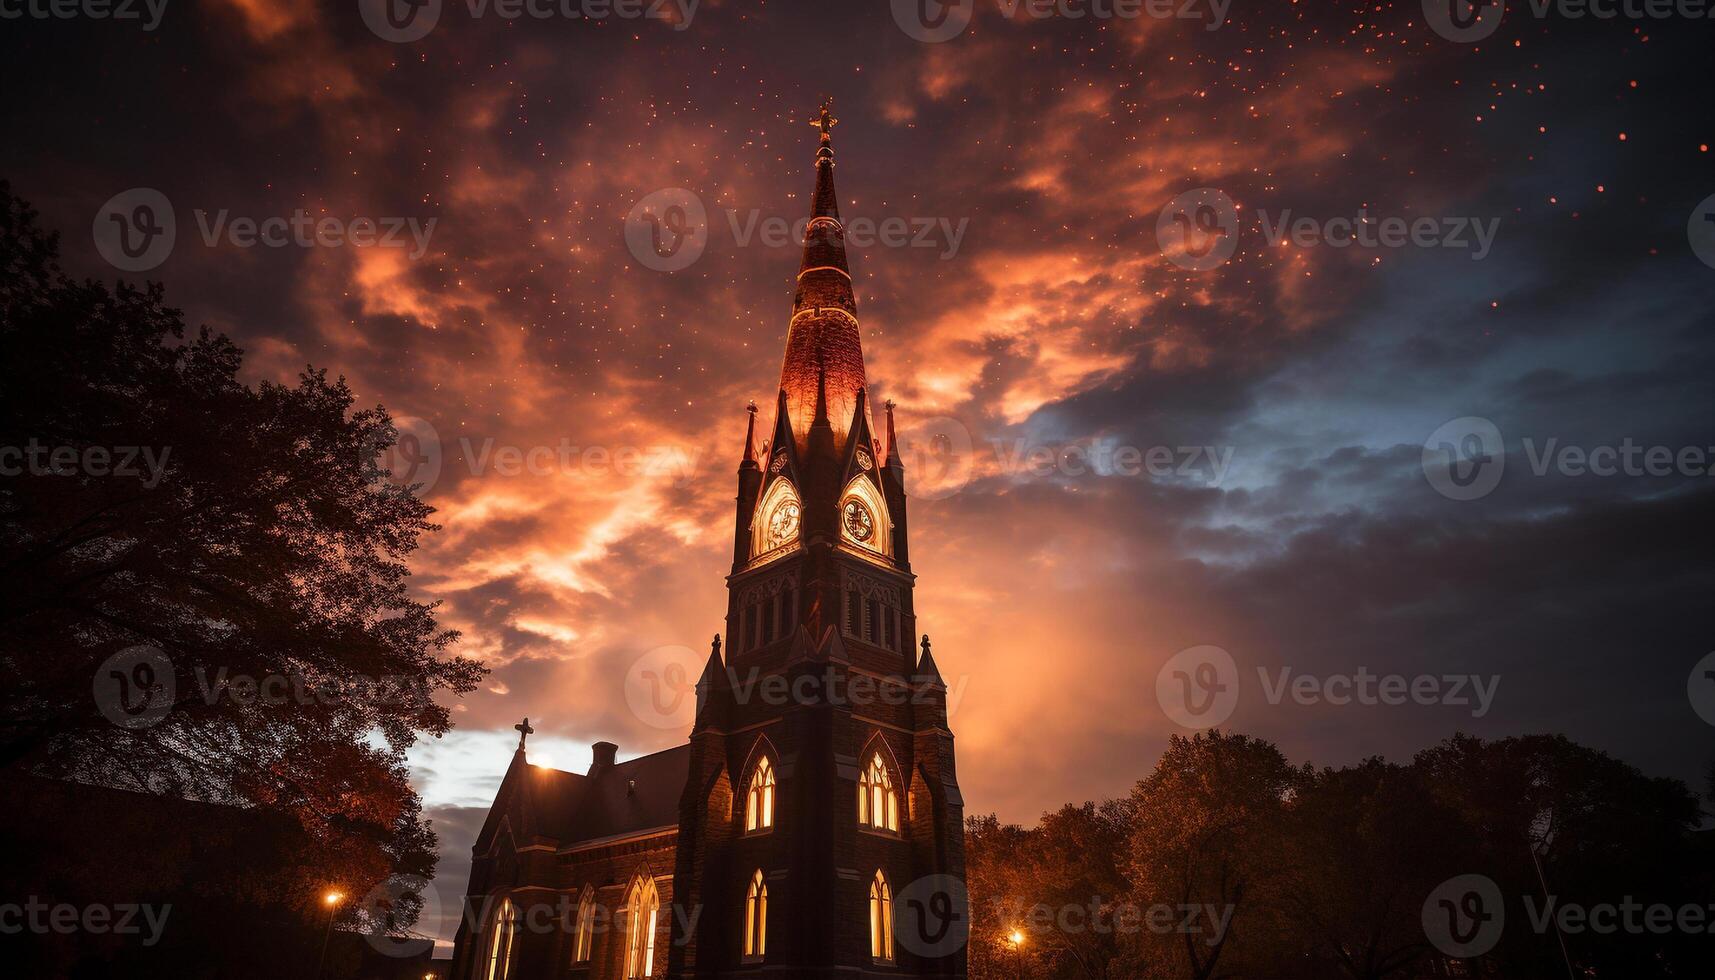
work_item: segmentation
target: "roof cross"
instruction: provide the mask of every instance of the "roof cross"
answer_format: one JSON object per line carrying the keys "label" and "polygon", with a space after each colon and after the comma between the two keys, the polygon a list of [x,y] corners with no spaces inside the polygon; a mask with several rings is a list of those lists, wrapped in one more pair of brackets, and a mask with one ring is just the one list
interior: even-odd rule
{"label": "roof cross", "polygon": [[525,743],[528,735],[534,733],[535,729],[530,726],[527,716],[520,724],[513,726],[515,730],[520,732],[520,738],[518,746],[519,751],[525,750]]}
{"label": "roof cross", "polygon": [[824,136],[828,136],[832,127],[839,121],[831,113],[831,98],[823,102],[818,117],[810,121],[811,125],[818,127]]}

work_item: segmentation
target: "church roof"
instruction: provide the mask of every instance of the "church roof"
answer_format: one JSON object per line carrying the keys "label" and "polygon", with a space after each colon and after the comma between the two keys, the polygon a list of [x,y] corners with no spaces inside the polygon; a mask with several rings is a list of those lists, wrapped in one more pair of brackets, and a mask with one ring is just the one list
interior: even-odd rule
{"label": "church roof", "polygon": [[581,804],[573,816],[566,842],[595,840],[678,824],[680,799],[689,773],[689,745],[685,744],[604,768],[593,776],[583,777],[587,784]]}
{"label": "church roof", "polygon": [[[528,764],[511,769],[497,797],[496,811],[515,810],[514,822],[527,836],[547,838],[564,847],[678,825],[678,804],[689,772],[689,745],[681,746],[607,766],[596,765],[588,775]],[[478,842],[485,843],[490,836],[486,829]]]}

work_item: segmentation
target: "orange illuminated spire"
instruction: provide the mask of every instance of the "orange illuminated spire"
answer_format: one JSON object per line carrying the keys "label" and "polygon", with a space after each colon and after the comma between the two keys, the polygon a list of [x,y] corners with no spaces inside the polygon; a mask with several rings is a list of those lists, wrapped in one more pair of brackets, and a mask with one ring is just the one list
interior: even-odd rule
{"label": "orange illuminated spire", "polygon": [[833,177],[834,159],[830,132],[837,121],[831,114],[831,102],[825,102],[813,124],[821,131],[815,159],[815,180],[810,217],[804,236],[802,260],[796,286],[780,387],[786,391],[792,432],[803,449],[819,398],[825,398],[825,410],[834,427],[837,445],[843,447],[860,391],[866,383],[852,279],[849,269]]}

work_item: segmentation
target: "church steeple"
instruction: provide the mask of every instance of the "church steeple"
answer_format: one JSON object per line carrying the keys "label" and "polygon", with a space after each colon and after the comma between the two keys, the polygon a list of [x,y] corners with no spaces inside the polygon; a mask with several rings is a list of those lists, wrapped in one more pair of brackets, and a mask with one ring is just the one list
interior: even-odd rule
{"label": "church steeple", "polygon": [[787,393],[791,430],[800,450],[806,450],[810,425],[815,421],[818,399],[825,399],[824,408],[834,430],[836,452],[844,449],[848,426],[856,406],[856,394],[866,383],[856,303],[834,183],[834,154],[830,130],[837,123],[827,102],[813,123],[820,130],[809,222],[806,228],[780,385]]}
{"label": "church steeple", "polygon": [[[948,689],[926,640],[918,656],[915,577],[909,561],[904,467],[891,403],[871,410],[845,237],[833,179],[832,114],[825,104],[818,116],[814,182],[774,419],[746,440],[757,456],[739,463],[734,561],[728,577],[724,645],[705,667],[681,812],[673,901],[680,907],[727,911],[700,919],[686,943],[673,943],[668,976],[735,977],[766,971],[792,977],[872,976],[884,951],[872,946],[866,915],[876,875],[889,884],[963,875],[963,816],[947,719]],[[765,967],[740,944],[738,902],[759,873],[783,900],[770,914]],[[903,945],[884,970],[906,980],[965,976],[963,952],[922,957]],[[783,680],[791,698],[745,697],[740,690],[771,688]],[[767,807],[778,807],[778,820],[756,818]],[[879,696],[882,691],[910,692],[904,699]],[[878,767],[890,775],[869,781]]]}
{"label": "church steeple", "polygon": [[[885,662],[896,667],[908,660],[911,613],[903,483],[897,458],[884,458],[895,438],[883,447],[870,409],[856,307],[833,179],[832,114],[826,104],[814,122],[819,133],[814,189],[786,345],[776,418],[754,464],[741,461],[729,628],[728,657],[744,658],[806,628],[811,649],[820,649],[830,628],[841,635],[843,643],[862,643],[886,651]],[[777,580],[758,593],[750,580]]]}

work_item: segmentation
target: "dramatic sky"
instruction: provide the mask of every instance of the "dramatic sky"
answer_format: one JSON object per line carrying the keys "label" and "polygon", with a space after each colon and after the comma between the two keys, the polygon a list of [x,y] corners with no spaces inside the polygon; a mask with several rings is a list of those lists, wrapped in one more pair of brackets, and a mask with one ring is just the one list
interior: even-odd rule
{"label": "dramatic sky", "polygon": [[[1715,644],[1710,625],[1715,270],[1693,251],[1715,188],[1708,21],[1539,18],[1519,0],[1490,39],[1456,44],[1428,28],[1418,3],[1239,1],[1213,30],[1206,0],[1186,19],[1037,18],[998,0],[978,0],[968,29],[942,43],[911,36],[884,2],[702,0],[688,19],[508,18],[450,0],[427,37],[397,44],[368,29],[356,3],[171,0],[152,31],[131,20],[8,20],[0,24],[1,174],[60,231],[69,272],[115,279],[91,235],[105,201],[138,187],[165,195],[178,228],[172,254],[148,272],[191,319],[229,333],[246,351],[249,378],[289,380],[309,364],[346,377],[360,400],[415,419],[442,529],[416,556],[416,585],[493,674],[456,708],[457,732],[412,756],[445,852],[442,888],[462,892],[470,843],[526,714],[537,728],[533,759],[582,770],[597,738],[633,755],[674,745],[687,729],[636,708],[635,663],[701,655],[721,623],[745,401],[772,402],[798,255],[765,228],[806,214],[818,99],[833,96],[842,215],[934,223],[928,248],[886,239],[852,247],[872,397],[895,399],[916,493],[910,511],[919,618],[959,699],[952,719],[968,808],[1026,823],[1060,803],[1125,793],[1179,728],[1157,701],[1157,674],[1178,651],[1212,644],[1232,656],[1240,695],[1227,726],[1276,741],[1292,759],[1342,765],[1376,753],[1398,759],[1453,733],[1563,732],[1658,774],[1694,779],[1715,749],[1687,676]],[[1495,686],[1491,705],[1270,703],[1265,675],[1477,675]],[[426,245],[243,247],[200,226],[291,215],[299,208],[318,218],[435,221]],[[645,196],[680,188],[705,206],[706,249],[685,268],[658,272],[627,248],[626,217]],[[1423,450],[1500,433],[1501,481],[1475,500],[1438,493]],[[1236,251],[1215,268],[1187,269],[1175,196],[1237,203]],[[1533,457],[1629,444],[1705,454],[1659,473],[1596,475]],[[1361,217],[1429,222],[1446,244],[1333,246],[1315,230]],[[505,452],[552,449],[551,465],[509,472]],[[1305,236],[1272,230],[1283,217],[1314,219]],[[1170,463],[1136,473],[1126,448]]]}

